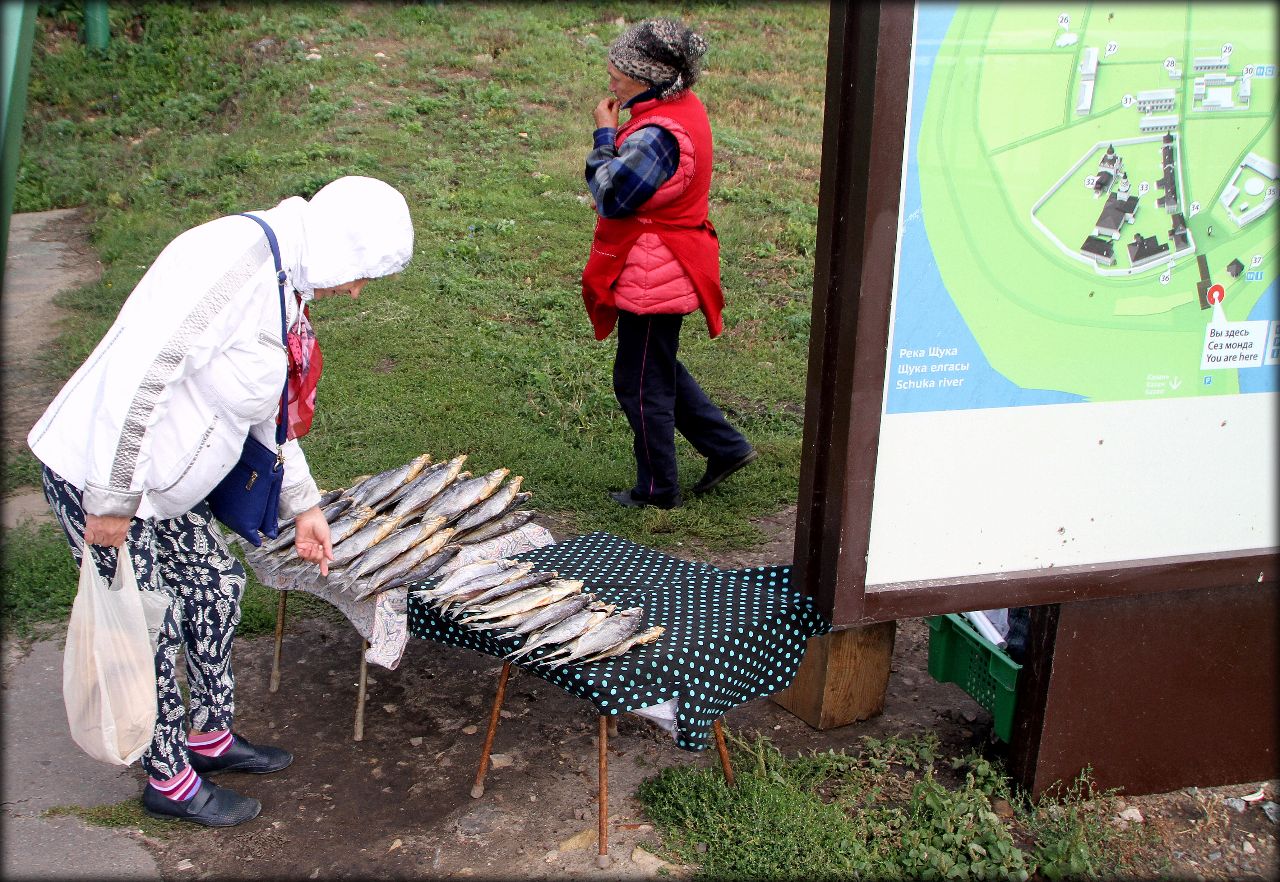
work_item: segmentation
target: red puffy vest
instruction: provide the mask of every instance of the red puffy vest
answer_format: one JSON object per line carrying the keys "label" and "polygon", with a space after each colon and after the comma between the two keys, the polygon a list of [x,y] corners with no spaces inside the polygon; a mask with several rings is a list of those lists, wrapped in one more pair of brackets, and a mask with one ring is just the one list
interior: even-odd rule
{"label": "red puffy vest", "polygon": [[582,276],[582,295],[597,341],[607,338],[616,323],[616,304],[613,288],[637,239],[644,233],[655,233],[673,254],[694,286],[712,338],[722,331],[723,293],[720,278],[718,237],[707,216],[713,161],[713,141],[706,110],[695,94],[687,90],[674,99],[645,101],[633,106],[630,120],[618,130],[615,142],[620,145],[630,133],[645,125],[660,125],[682,135],[692,146],[692,152],[682,148],[678,172],[663,187],[691,174],[691,179],[678,196],[656,207],[643,206],[634,214],[624,218],[598,218],[591,252]]}

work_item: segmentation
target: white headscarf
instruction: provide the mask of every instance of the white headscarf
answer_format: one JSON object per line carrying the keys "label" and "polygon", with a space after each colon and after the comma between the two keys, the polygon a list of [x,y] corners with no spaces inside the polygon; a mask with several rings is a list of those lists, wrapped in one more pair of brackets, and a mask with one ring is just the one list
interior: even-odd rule
{"label": "white headscarf", "polygon": [[372,279],[400,272],[412,257],[414,232],[406,200],[395,188],[380,180],[361,176],[346,176],[327,184],[300,208],[304,246],[290,275],[291,285],[306,299],[310,299],[316,288],[327,288],[364,278]]}

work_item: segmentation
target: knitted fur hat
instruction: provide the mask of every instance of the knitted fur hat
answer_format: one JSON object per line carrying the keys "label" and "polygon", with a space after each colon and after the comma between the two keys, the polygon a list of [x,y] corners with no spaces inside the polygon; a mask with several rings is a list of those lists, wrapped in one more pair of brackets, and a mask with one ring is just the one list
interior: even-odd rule
{"label": "knitted fur hat", "polygon": [[609,61],[620,71],[628,76],[658,88],[660,97],[667,99],[694,85],[700,74],[700,59],[708,48],[705,39],[680,23],[669,18],[643,21],[629,29],[612,43],[608,52]]}

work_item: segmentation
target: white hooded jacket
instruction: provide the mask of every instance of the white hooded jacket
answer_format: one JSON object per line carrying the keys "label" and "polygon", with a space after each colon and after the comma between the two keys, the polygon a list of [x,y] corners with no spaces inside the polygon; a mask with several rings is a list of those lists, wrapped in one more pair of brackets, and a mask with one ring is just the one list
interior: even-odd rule
{"label": "white hooded jacket", "polygon": [[[88,514],[166,518],[180,516],[202,501],[237,461],[247,433],[274,449],[276,420],[288,359],[281,337],[280,303],[273,258],[263,230],[248,217],[226,216],[186,231],[166,246],[127,299],[116,320],[92,354],[63,387],[28,435],[28,444],[40,461],[83,492],[83,508]],[[291,328],[299,316],[295,290],[307,301],[317,289],[399,272],[412,256],[413,230],[407,205],[401,193],[375,178],[345,177],[328,184],[308,200],[295,196],[266,211],[254,212],[275,231],[286,276],[286,321]],[[284,444],[285,470],[279,516],[290,517],[318,503],[319,493],[296,439]]]}

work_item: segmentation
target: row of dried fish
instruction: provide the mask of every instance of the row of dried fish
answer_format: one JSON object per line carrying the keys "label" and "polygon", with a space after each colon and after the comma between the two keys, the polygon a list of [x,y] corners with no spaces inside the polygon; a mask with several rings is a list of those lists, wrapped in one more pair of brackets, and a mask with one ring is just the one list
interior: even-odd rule
{"label": "row of dried fish", "polygon": [[[533,494],[521,491],[522,475],[509,478],[509,469],[500,468],[476,477],[463,469],[466,454],[435,464],[425,452],[408,463],[371,476],[360,476],[349,487],[323,494],[320,505],[330,529],[333,554],[328,580],[346,590],[357,591],[357,601],[431,576],[458,554],[462,546],[491,539],[521,527],[535,516],[534,510],[520,508]],[[317,577],[315,565],[293,556],[294,524],[284,525],[277,538],[245,553],[262,580],[283,591]]]}
{"label": "row of dried fish", "polygon": [[556,571],[534,571],[532,563],[501,559],[475,561],[446,574],[433,587],[415,591],[440,613],[475,631],[509,629],[509,636],[524,636],[522,646],[506,656],[510,660],[527,657],[537,649],[551,650],[530,662],[558,666],[573,663],[583,664],[619,655],[635,646],[654,642],[665,630],[660,626],[642,630],[644,610],[639,606],[620,611],[585,590],[583,581],[561,579]]}

